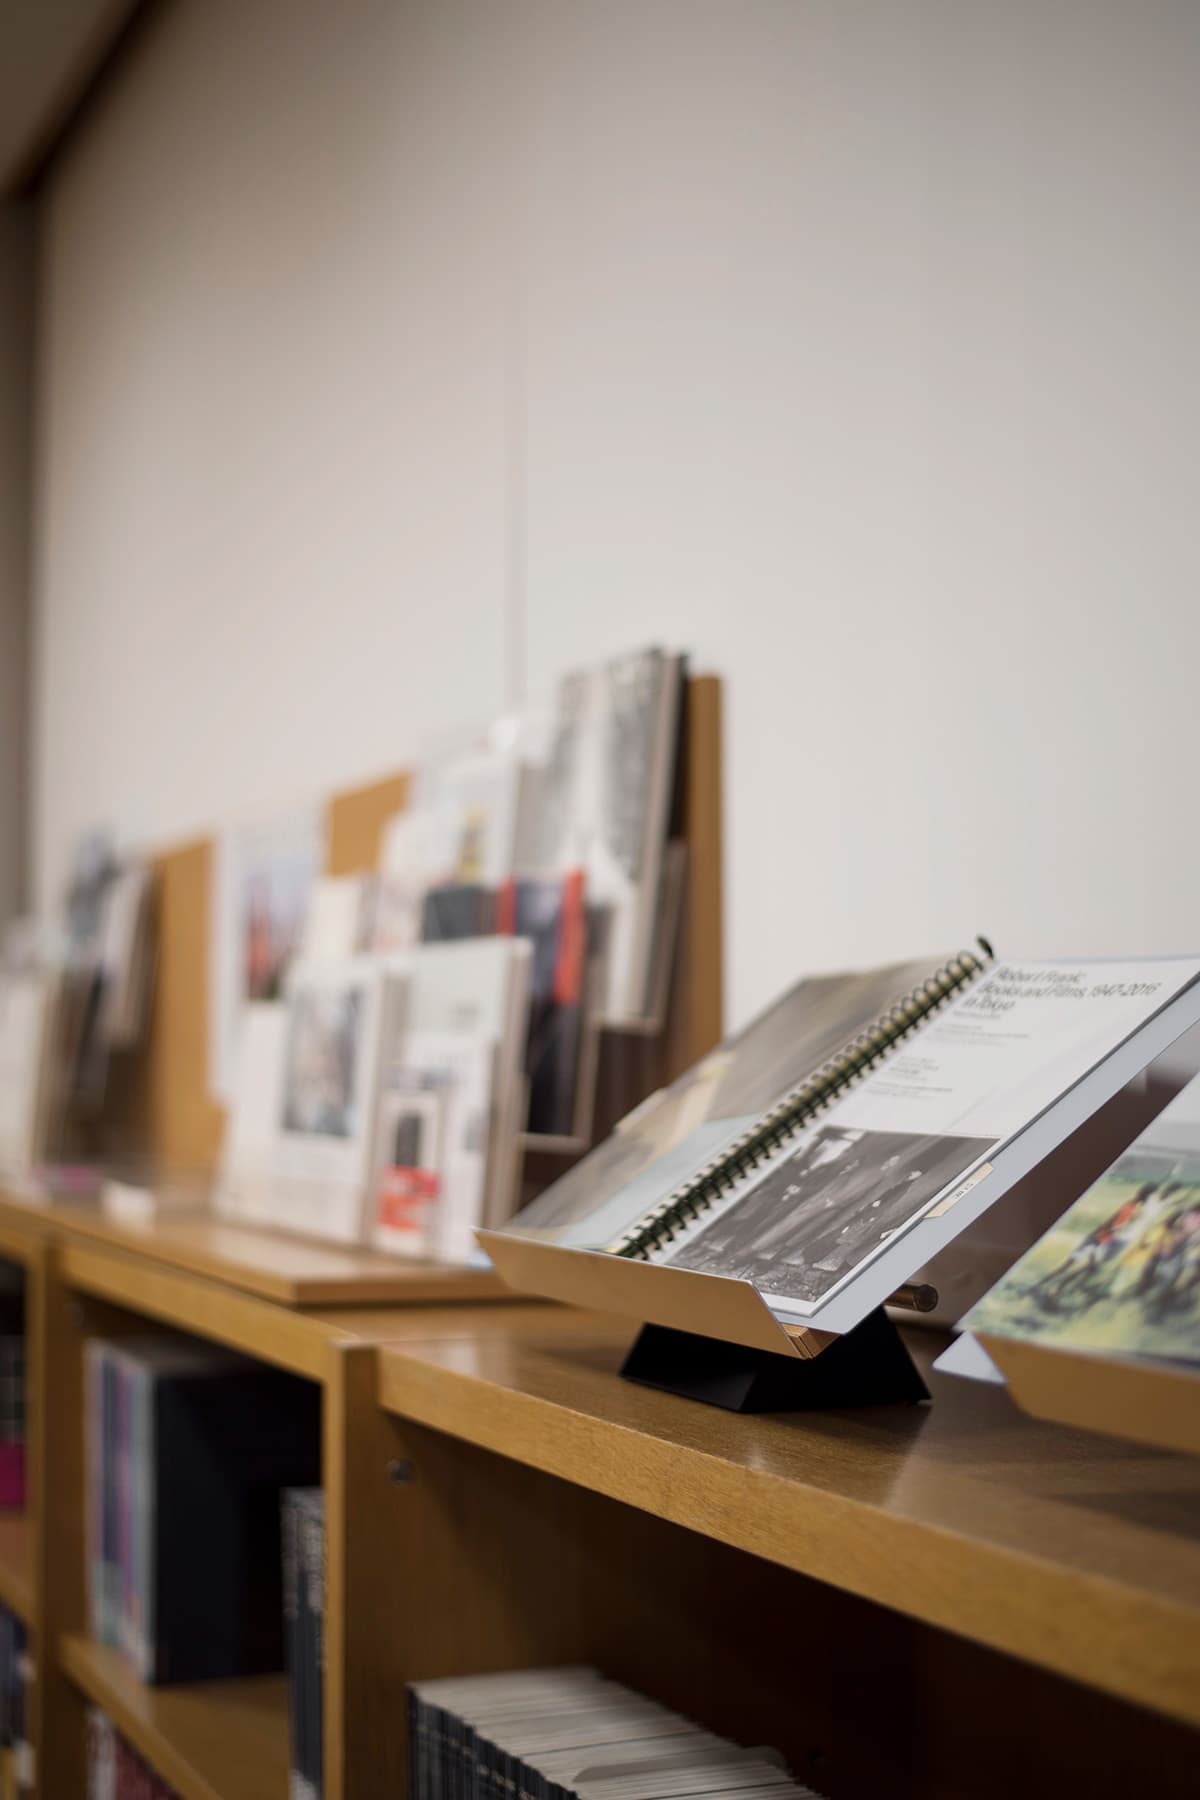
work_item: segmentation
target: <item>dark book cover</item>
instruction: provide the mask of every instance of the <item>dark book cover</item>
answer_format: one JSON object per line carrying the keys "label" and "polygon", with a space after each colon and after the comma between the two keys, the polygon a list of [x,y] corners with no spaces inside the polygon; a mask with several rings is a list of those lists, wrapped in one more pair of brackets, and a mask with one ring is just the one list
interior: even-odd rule
{"label": "dark book cover", "polygon": [[282,1571],[280,1495],[284,1486],[311,1485],[319,1476],[319,1389],[297,1377],[261,1365],[223,1358],[184,1370],[151,1366],[154,1458],[150,1487],[153,1525],[152,1608],[152,1680],[162,1684],[234,1677],[280,1669],[283,1663]]}
{"label": "dark book cover", "polygon": [[493,935],[497,932],[497,891],[477,883],[455,883],[435,887],[429,890],[423,902],[421,936],[422,942],[438,942]]}
{"label": "dark book cover", "polygon": [[560,880],[519,879],[507,884],[500,897],[499,928],[502,933],[527,938],[532,946],[530,1009],[524,1064],[529,1083],[528,1131],[541,1135],[568,1136],[574,1131],[584,1013],[588,934],[583,871],[577,870]]}

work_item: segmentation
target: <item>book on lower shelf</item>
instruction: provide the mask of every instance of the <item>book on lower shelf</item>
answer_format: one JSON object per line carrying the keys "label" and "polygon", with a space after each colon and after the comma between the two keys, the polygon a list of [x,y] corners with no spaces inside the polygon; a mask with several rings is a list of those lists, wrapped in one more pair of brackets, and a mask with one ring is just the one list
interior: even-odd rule
{"label": "book on lower shelf", "polygon": [[283,1584],[286,1662],[289,1686],[290,1800],[320,1800],[324,1792],[324,1707],[325,1521],[323,1492],[318,1488],[285,1490],[282,1502]]}
{"label": "book on lower shelf", "polygon": [[99,1707],[89,1706],[86,1713],[86,1800],[179,1800],[176,1792],[133,1747],[118,1729],[112,1719]]}
{"label": "book on lower shelf", "polygon": [[0,1790],[6,1796],[21,1796],[32,1793],[35,1783],[34,1757],[29,1734],[30,1698],[33,1670],[26,1625],[6,1609],[0,1608]]}
{"label": "book on lower shelf", "polygon": [[635,1113],[601,1146],[501,1231],[480,1238],[510,1285],[793,1356],[816,1356],[886,1302],[1200,1018],[1200,958],[997,963],[983,943],[950,959],[802,982],[749,1028]]}
{"label": "book on lower shelf", "polygon": [[97,1641],[121,1650],[140,1679],[151,1685],[266,1673],[283,1667],[279,1497],[286,1487],[312,1484],[320,1474],[320,1389],[296,1376],[184,1338],[132,1337],[121,1341],[91,1339],[86,1346],[87,1515],[90,1631]]}
{"label": "book on lower shelf", "polygon": [[673,1800],[674,1796],[714,1799],[737,1794],[743,1800],[819,1800],[813,1789],[797,1783],[776,1751],[740,1746],[588,1667],[569,1667],[418,1681],[409,1686],[410,1800],[448,1800],[507,1793],[544,1796],[546,1800]]}

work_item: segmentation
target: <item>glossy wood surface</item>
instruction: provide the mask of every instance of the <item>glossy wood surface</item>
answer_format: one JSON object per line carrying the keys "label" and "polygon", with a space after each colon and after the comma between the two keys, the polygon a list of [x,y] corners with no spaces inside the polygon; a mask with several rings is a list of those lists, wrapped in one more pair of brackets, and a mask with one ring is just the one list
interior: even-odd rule
{"label": "glossy wood surface", "polygon": [[287,1685],[284,1676],[257,1677],[238,1681],[151,1688],[137,1681],[120,1652],[79,1635],[62,1639],[59,1654],[68,1677],[112,1718],[121,1732],[184,1800],[283,1800],[288,1791]]}
{"label": "glossy wood surface", "polygon": [[[398,1416],[440,1430],[925,1622],[1196,1725],[1200,1720],[1200,1460],[1163,1454],[1031,1421],[998,1389],[930,1374],[933,1406],[747,1418],[624,1383],[615,1376],[631,1335],[626,1327],[583,1333],[562,1327],[387,1346],[380,1353],[380,1400]],[[913,1332],[909,1341],[926,1367],[942,1340]]]}

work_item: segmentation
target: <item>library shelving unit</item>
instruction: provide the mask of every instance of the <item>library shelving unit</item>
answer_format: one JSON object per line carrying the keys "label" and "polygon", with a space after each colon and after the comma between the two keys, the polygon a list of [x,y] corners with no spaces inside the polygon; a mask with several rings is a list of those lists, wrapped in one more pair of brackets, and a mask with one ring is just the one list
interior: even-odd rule
{"label": "library shelving unit", "polygon": [[82,1792],[84,1705],[95,1701],[185,1800],[270,1800],[287,1792],[287,1697],[281,1676],[147,1689],[118,1654],[87,1637],[83,1500],[83,1346],[88,1335],[178,1326],[319,1383],[327,1528],[326,1795],[363,1800],[405,1792],[405,1681],[425,1676],[585,1659],[743,1741],[778,1744],[801,1776],[835,1798],[1137,1792],[1194,1796],[1200,1725],[1200,1462],[1028,1420],[1001,1391],[928,1373],[937,1338],[908,1334],[934,1392],[934,1405],[773,1417],[737,1416],[620,1381],[617,1371],[634,1333],[628,1321],[522,1300],[483,1305],[447,1294],[426,1304],[355,1303],[337,1250],[307,1305],[254,1292],[245,1265],[186,1267],[169,1242],[129,1244],[127,1230],[14,1199],[0,1203],[0,1253],[24,1263],[29,1284],[32,1456],[29,1518],[0,1518],[0,1598],[29,1623],[35,1667],[32,1730],[42,1800]]}

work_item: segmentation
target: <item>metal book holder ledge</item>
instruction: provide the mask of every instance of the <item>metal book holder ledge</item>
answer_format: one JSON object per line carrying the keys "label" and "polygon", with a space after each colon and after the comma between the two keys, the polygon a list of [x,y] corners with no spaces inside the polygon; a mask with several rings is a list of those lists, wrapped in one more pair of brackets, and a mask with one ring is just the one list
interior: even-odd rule
{"label": "metal book holder ledge", "polygon": [[668,1267],[600,1252],[567,1248],[544,1237],[486,1230],[478,1236],[504,1280],[517,1290],[639,1320],[644,1326],[621,1370],[624,1379],[740,1412],[822,1409],[916,1402],[931,1397],[896,1328],[880,1307],[842,1335],[806,1328],[786,1330],[750,1281]]}

